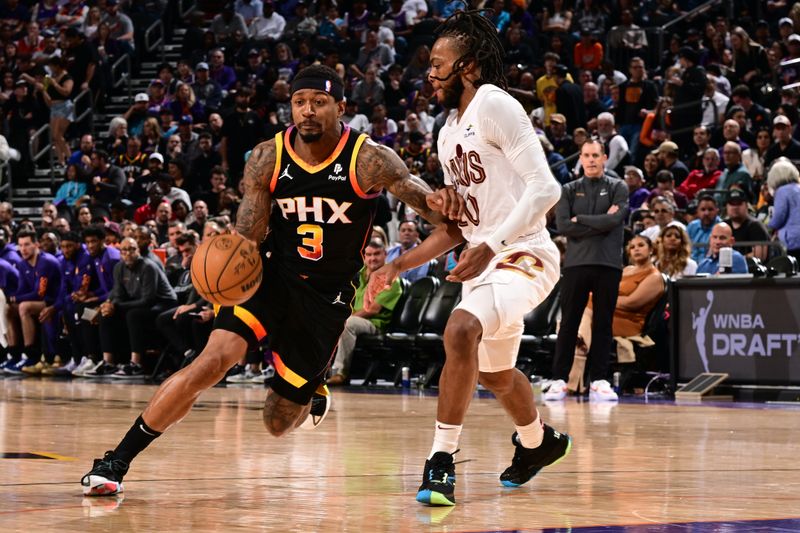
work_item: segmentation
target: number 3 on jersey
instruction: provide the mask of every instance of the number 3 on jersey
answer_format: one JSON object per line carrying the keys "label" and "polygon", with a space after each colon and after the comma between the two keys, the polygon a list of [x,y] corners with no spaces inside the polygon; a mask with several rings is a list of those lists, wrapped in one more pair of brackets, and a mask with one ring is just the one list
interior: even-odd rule
{"label": "number 3 on jersey", "polygon": [[303,224],[297,227],[298,235],[306,236],[302,240],[302,246],[297,246],[297,251],[303,258],[314,261],[317,261],[323,257],[323,230],[321,226],[314,224]]}

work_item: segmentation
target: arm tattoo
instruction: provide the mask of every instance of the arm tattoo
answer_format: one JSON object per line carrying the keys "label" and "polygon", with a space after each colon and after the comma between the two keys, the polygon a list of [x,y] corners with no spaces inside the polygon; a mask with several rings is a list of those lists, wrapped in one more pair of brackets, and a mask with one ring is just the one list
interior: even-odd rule
{"label": "arm tattoo", "polygon": [[428,207],[425,199],[426,195],[433,192],[429,186],[421,179],[410,174],[406,166],[397,154],[388,147],[378,145],[368,140],[364,145],[358,156],[356,167],[356,175],[362,189],[366,191],[385,188],[429,222],[438,225],[447,221],[441,213],[432,210]]}
{"label": "arm tattoo", "polygon": [[267,234],[271,203],[269,188],[269,181],[273,173],[276,158],[274,141],[268,141],[256,146],[247,162],[243,175],[244,189],[244,196],[237,212],[236,230],[243,236],[258,243],[264,240]]}

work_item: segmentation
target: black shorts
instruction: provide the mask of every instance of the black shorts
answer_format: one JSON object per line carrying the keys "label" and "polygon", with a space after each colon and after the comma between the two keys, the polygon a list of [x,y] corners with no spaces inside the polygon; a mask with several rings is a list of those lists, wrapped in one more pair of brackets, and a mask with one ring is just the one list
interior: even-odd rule
{"label": "black shorts", "polygon": [[254,349],[269,336],[269,346],[273,353],[276,375],[271,386],[274,392],[291,401],[303,405],[308,403],[319,386],[324,382],[325,372],[333,356],[346,321],[352,310],[351,306],[355,290],[352,283],[312,283],[297,274],[279,267],[274,261],[266,260],[264,264],[264,275],[260,287],[251,299],[238,306],[217,308],[214,328],[233,332],[245,339],[250,350]]}

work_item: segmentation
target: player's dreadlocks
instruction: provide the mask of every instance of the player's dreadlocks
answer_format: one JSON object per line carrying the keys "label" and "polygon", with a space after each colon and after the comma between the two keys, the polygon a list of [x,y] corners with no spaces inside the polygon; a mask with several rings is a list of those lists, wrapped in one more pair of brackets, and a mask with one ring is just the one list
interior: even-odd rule
{"label": "player's dreadlocks", "polygon": [[460,73],[472,60],[480,67],[481,77],[473,82],[476,88],[483,84],[488,83],[507,89],[507,84],[503,67],[503,47],[493,24],[484,16],[480,10],[457,11],[443,22],[435,31],[437,38],[450,37],[458,41],[465,51],[455,63],[452,72],[448,77]]}

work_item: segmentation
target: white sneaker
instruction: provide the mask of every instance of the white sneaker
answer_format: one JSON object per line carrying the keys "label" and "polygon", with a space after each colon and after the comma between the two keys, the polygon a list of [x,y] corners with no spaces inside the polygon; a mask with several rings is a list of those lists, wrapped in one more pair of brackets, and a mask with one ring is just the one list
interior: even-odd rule
{"label": "white sneaker", "polygon": [[93,369],[96,365],[89,357],[83,356],[81,360],[78,364],[76,368],[72,371],[72,375],[78,377],[84,377],[85,373]]}
{"label": "white sneaker", "polygon": [[258,383],[262,384],[269,380],[273,378],[275,374],[275,370],[273,366],[269,365],[254,376],[250,381],[252,383]]}
{"label": "white sneaker", "polygon": [[543,396],[545,401],[559,401],[563,400],[567,395],[567,385],[565,381],[561,380],[555,380],[550,383],[549,387]]}
{"label": "white sneaker", "polygon": [[260,372],[253,372],[249,367],[245,371],[228,377],[226,379],[227,383],[252,383],[254,378],[260,376]]}
{"label": "white sneaker", "polygon": [[591,383],[590,388],[590,393],[589,397],[590,401],[601,402],[605,401],[608,402],[618,401],[618,395],[612,388],[609,382],[605,380],[596,380]]}

